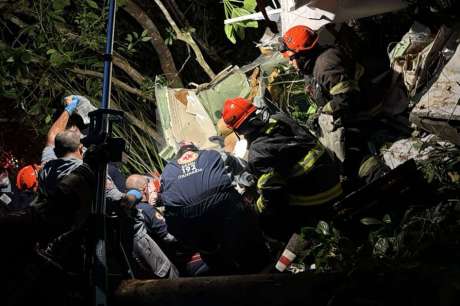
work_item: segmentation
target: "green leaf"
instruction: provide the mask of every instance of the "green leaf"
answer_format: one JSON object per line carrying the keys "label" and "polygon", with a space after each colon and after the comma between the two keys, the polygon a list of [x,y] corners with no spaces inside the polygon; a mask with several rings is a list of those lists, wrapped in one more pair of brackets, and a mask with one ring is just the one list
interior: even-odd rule
{"label": "green leaf", "polygon": [[235,27],[237,35],[241,40],[244,40],[245,38],[245,31],[243,27],[237,26]]}
{"label": "green leaf", "polygon": [[257,9],[257,4],[256,0],[244,0],[243,7],[247,10],[251,12],[255,12],[256,7]]}
{"label": "green leaf", "polygon": [[48,49],[46,53],[48,55],[50,55],[57,52],[57,50],[53,49]]}
{"label": "green leaf", "polygon": [[70,4],[70,0],[53,0],[52,3],[53,10],[57,11],[61,11]]}
{"label": "green leaf", "polygon": [[100,9],[99,8],[96,2],[91,0],[87,0],[86,2],[88,5],[89,6],[92,8],[96,9]]}
{"label": "green leaf", "polygon": [[132,42],[133,38],[131,34],[127,34],[126,39],[128,42]]}
{"label": "green leaf", "polygon": [[10,57],[6,60],[6,62],[13,63],[15,61],[13,57],[12,56]]}
{"label": "green leaf", "polygon": [[236,44],[236,40],[234,27],[230,24],[226,24],[224,27],[225,33],[228,39],[234,44]]}
{"label": "green leaf", "polygon": [[383,224],[383,222],[377,219],[368,217],[365,217],[360,220],[361,223],[365,225],[379,225]]}
{"label": "green leaf", "polygon": [[48,114],[45,119],[45,123],[48,124],[50,123],[52,119],[51,117],[52,116]]}
{"label": "green leaf", "polygon": [[117,8],[125,6],[127,2],[127,0],[118,0],[117,3]]}
{"label": "green leaf", "polygon": [[151,37],[147,36],[146,37],[142,37],[141,41],[142,40],[144,42],[146,42],[152,39]]}
{"label": "green leaf", "polygon": [[26,52],[22,54],[20,60],[21,58],[21,61],[25,64],[31,63],[30,62],[32,58],[31,54],[28,52]]}
{"label": "green leaf", "polygon": [[56,53],[52,53],[50,57],[50,62],[52,66],[56,67],[62,65],[65,61],[65,57],[59,53],[57,51]]}
{"label": "green leaf", "polygon": [[237,7],[232,10],[232,18],[236,18],[237,17],[249,15],[250,13],[249,11],[243,8]]}
{"label": "green leaf", "polygon": [[127,49],[128,51],[131,50],[133,48],[133,44],[131,43],[129,44],[128,45]]}
{"label": "green leaf", "polygon": [[137,32],[134,32],[132,33],[135,39],[139,39],[137,38],[139,37]]}
{"label": "green leaf", "polygon": [[148,31],[146,30],[144,30],[141,35],[141,37],[147,37],[148,35]]}
{"label": "green leaf", "polygon": [[57,14],[55,14],[51,12],[50,11],[49,15],[51,18],[52,19],[56,21],[63,22],[61,23],[66,23],[66,20],[61,16]]}
{"label": "green leaf", "polygon": [[316,230],[317,232],[323,235],[329,235],[330,233],[329,224],[324,221],[319,221],[317,225]]}
{"label": "green leaf", "polygon": [[392,222],[391,218],[389,214],[385,214],[383,217],[382,221],[387,224],[390,224]]}

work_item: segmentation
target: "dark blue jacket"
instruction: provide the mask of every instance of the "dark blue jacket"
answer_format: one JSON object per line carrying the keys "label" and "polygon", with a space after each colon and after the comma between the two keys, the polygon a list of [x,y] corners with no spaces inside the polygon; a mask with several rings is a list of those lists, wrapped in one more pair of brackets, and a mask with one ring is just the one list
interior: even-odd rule
{"label": "dark blue jacket", "polygon": [[167,215],[176,208],[198,206],[205,207],[225,201],[236,193],[233,184],[233,174],[242,170],[244,165],[239,160],[224,153],[213,150],[201,150],[196,152],[190,151],[183,154],[182,157],[175,161],[169,162],[164,169],[161,178],[161,198],[166,208]]}
{"label": "dark blue jacket", "polygon": [[163,240],[169,238],[166,236],[171,235],[168,233],[167,226],[165,220],[159,211],[154,207],[148,203],[142,202],[138,204],[137,203],[136,208],[140,210],[144,216],[144,220],[147,230],[148,234],[154,239]]}

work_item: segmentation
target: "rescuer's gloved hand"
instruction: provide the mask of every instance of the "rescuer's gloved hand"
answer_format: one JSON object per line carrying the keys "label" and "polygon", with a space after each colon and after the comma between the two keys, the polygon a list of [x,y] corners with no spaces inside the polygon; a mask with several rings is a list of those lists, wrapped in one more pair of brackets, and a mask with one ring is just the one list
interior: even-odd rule
{"label": "rescuer's gloved hand", "polygon": [[76,96],[68,96],[64,98],[64,101],[66,105],[65,109],[71,116],[73,112],[74,112],[80,101],[80,99]]}
{"label": "rescuer's gloved hand", "polygon": [[142,193],[138,190],[134,189],[130,189],[126,194],[126,200],[129,206],[132,207],[133,207],[139,203],[142,199]]}

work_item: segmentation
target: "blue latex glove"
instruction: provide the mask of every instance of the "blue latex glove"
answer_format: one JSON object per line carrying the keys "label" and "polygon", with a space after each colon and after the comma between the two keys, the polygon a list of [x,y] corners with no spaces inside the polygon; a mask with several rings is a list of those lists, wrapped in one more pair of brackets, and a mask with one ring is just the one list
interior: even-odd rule
{"label": "blue latex glove", "polygon": [[65,110],[71,115],[75,110],[77,106],[80,101],[78,97],[76,96],[72,96],[71,102],[65,107]]}
{"label": "blue latex glove", "polygon": [[[128,197],[128,203],[131,205],[129,206],[134,206],[138,204],[142,199],[142,193],[138,190],[134,189],[130,189],[126,194],[127,196],[131,196],[133,197]],[[131,199],[134,198],[134,200]]]}

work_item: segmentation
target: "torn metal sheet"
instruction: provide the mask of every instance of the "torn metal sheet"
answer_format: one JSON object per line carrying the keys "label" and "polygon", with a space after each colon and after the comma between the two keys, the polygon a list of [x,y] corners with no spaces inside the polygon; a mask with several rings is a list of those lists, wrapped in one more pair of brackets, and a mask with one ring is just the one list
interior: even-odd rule
{"label": "torn metal sheet", "polygon": [[[419,127],[450,141],[460,146],[460,52],[460,48],[456,45],[454,54],[438,75],[438,77],[433,80],[431,85],[421,98],[410,114],[410,121],[414,123]],[[451,41],[457,42],[460,35],[460,30],[448,40]]]}
{"label": "torn metal sheet", "polygon": [[247,97],[250,92],[250,87],[245,74],[237,67],[233,67],[220,73],[214,80],[202,87],[201,86],[197,92],[197,97],[208,113],[214,124],[216,124],[221,117],[221,113],[224,103],[227,98],[238,97]]}
{"label": "torn metal sheet", "polygon": [[334,0],[281,0],[281,6],[282,10],[281,14],[282,32],[284,33],[293,26],[298,25],[305,25],[316,30],[329,23],[338,23],[346,21],[352,18],[356,19],[385,13],[402,9],[407,6],[407,2],[400,0],[346,0],[342,1]]}
{"label": "torn metal sheet", "polygon": [[421,138],[412,138],[402,139],[395,142],[387,149],[382,149],[383,157],[385,164],[392,169],[394,169],[408,160],[413,159],[416,161],[421,161],[426,160],[430,158],[430,154],[435,150],[431,143],[434,142],[441,147],[448,147],[453,145],[451,143],[445,142],[436,141],[436,135],[430,134],[425,137]]}
{"label": "torn metal sheet", "polygon": [[167,144],[160,153],[161,158],[170,159],[177,151],[179,142],[183,140],[191,141],[200,148],[211,148],[217,146],[209,141],[209,137],[216,135],[216,129],[214,124],[193,90],[181,89],[171,89],[157,84],[155,93],[158,106],[158,113],[161,123],[161,128]]}
{"label": "torn metal sheet", "polygon": [[[217,144],[209,141],[209,137],[220,135],[225,137],[225,150],[235,153],[239,156],[245,156],[245,147],[244,142],[240,142],[235,135],[221,134],[225,127],[221,119],[223,106],[226,99],[240,96],[246,98],[254,96],[254,103],[258,106],[265,106],[260,96],[264,96],[265,85],[262,77],[266,77],[266,72],[270,71],[281,62],[287,61],[277,53],[260,60],[256,60],[253,65],[249,65],[243,70],[236,66],[229,67],[222,71],[209,83],[196,85],[197,89],[171,89],[157,80],[155,92],[158,108],[159,127],[162,131],[167,145],[161,149],[160,156],[165,159],[171,159],[178,150],[178,143],[182,140],[191,141],[200,148],[216,148]],[[251,94],[251,86],[245,73],[258,68],[262,71],[255,91]]]}

